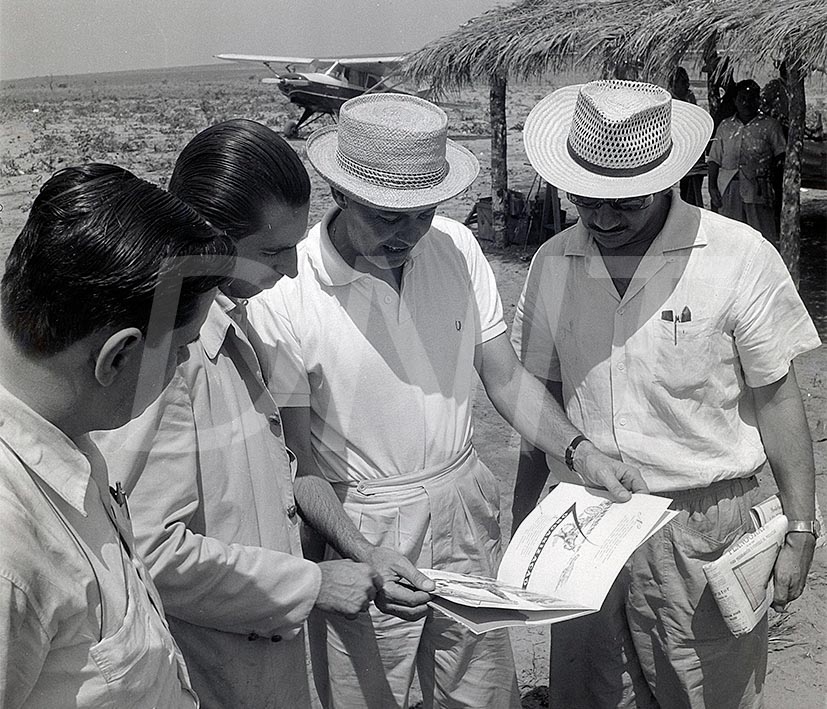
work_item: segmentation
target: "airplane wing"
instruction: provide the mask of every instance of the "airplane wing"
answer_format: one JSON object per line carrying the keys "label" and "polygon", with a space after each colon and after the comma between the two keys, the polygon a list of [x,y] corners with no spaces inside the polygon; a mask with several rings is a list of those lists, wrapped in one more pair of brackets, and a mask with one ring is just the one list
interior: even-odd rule
{"label": "airplane wing", "polygon": [[225,54],[214,55],[216,58],[229,61],[259,63],[268,66],[272,64],[295,65],[304,65],[316,68],[324,68],[335,63],[359,70],[381,75],[385,74],[389,70],[394,71],[401,63],[404,57],[400,55],[384,55],[361,57],[319,57],[315,58],[290,56],[241,54]]}
{"label": "airplane wing", "polygon": [[331,63],[331,60],[303,57],[263,55],[223,53],[214,56],[216,58],[228,61],[260,63],[266,66],[272,63],[277,64],[291,65],[296,64],[300,65],[315,66],[320,63]]}
{"label": "airplane wing", "polygon": [[385,74],[389,70],[393,71],[401,65],[404,57],[399,55],[393,55],[390,56],[356,57],[340,58],[336,60],[339,64],[359,70],[381,75]]}

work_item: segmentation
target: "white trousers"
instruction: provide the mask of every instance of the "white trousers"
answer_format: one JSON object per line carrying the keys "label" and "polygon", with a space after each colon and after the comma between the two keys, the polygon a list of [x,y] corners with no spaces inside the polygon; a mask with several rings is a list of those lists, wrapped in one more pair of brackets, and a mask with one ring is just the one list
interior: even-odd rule
{"label": "white trousers", "polygon": [[[466,707],[504,709],[520,706],[511,644],[506,629],[477,636],[436,611],[414,623],[384,614],[373,606],[355,620],[316,611],[310,616],[309,632],[315,682],[324,707],[331,709],[406,709],[414,671],[418,671],[425,707]],[[495,576],[500,552],[499,495],[496,480],[469,445],[457,459],[440,468],[354,486],[339,486],[337,491],[349,516],[369,542],[397,550],[419,567]]]}

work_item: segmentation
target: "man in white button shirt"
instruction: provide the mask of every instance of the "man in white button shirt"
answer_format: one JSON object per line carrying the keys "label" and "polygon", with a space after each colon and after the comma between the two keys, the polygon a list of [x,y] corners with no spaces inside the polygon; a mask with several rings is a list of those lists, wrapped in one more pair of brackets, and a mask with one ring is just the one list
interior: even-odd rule
{"label": "man in white button shirt", "polygon": [[[514,322],[513,339],[526,367],[563,400],[568,416],[602,452],[639,468],[651,492],[672,497],[679,516],[634,553],[599,613],[554,627],[550,689],[554,706],[599,709],[606,707],[759,707],[767,657],[766,617],[750,634],[737,638],[729,633],[701,569],[751,528],[749,508],[759,500],[755,472],[769,459],[791,527],[775,565],[775,606],[782,607],[802,593],[818,532],[814,514],[814,468],[811,441],[792,362],[796,356],[820,345],[818,335],[775,248],[750,227],[684,203],[672,188],[690,169],[707,144],[713,122],[702,108],[674,100],[660,87],[632,82],[604,81],[560,89],[542,100],[526,119],[524,137],[528,158],[543,178],[568,192],[581,220],[540,248],[533,261]],[[514,517],[517,524],[534,504],[549,472],[544,455],[527,445],[515,485]],[[563,466],[560,476],[574,475]]]}
{"label": "man in white button shirt", "polygon": [[[471,410],[477,371],[496,408],[524,435],[559,456],[579,434],[538,381],[523,371],[505,334],[501,303],[491,270],[470,230],[450,219],[435,216],[436,206],[469,187],[479,171],[475,156],[447,139],[447,117],[441,109],[415,96],[376,94],[352,99],[343,106],[338,126],[316,132],[307,142],[308,159],[329,184],[336,204],[299,247],[298,276],[250,301],[250,318],[271,352],[271,389],[282,410],[286,436],[302,467],[317,466],[334,487],[354,523],[368,541],[404,554],[418,566],[494,576],[500,559],[499,498],[496,479],[473,450]],[[403,620],[393,614],[429,600],[426,592],[380,593],[369,613],[349,622],[328,614],[310,618],[315,680],[325,707],[405,708],[415,668],[418,672],[426,707],[506,707],[519,705],[511,647],[505,630],[475,636],[440,613]],[[635,469],[605,457],[588,444],[577,447],[575,464],[594,484],[607,486],[619,500],[629,496],[624,487],[644,489]]]}
{"label": "man in white button shirt", "polygon": [[92,164],[60,171],[44,184],[8,258],[1,288],[0,369],[0,704],[4,709],[69,707],[120,707],[181,709],[198,706],[183,660],[165,622],[160,599],[136,551],[121,486],[110,493],[106,468],[88,433],[96,429],[119,426],[143,411],[170,380],[180,353],[197,335],[217,286],[229,269],[233,245],[187,206],[164,191],[113,165]]}

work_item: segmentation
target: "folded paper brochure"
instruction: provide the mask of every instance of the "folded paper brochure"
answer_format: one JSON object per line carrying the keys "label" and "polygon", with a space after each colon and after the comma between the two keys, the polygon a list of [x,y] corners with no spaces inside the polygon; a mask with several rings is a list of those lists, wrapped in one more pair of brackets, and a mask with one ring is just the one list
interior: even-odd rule
{"label": "folded paper brochure", "polygon": [[671,499],[644,494],[633,494],[630,502],[613,503],[604,491],[561,482],[522,522],[506,550],[496,579],[425,569],[421,570],[437,583],[431,605],[477,633],[514,625],[534,625],[555,623],[598,611],[620,570],[636,548],[674,517],[675,512],[668,510]]}

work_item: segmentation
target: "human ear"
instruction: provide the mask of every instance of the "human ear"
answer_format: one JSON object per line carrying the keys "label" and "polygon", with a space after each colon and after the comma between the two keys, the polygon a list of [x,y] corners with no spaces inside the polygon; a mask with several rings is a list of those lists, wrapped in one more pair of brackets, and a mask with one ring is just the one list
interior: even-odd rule
{"label": "human ear", "polygon": [[100,348],[95,357],[95,377],[102,386],[110,386],[126,366],[132,357],[136,354],[135,350],[143,339],[143,335],[139,329],[133,327],[120,330],[111,335]]}
{"label": "human ear", "polygon": [[343,210],[347,209],[349,204],[349,200],[347,196],[334,187],[331,187],[331,193],[334,200],[339,208]]}

